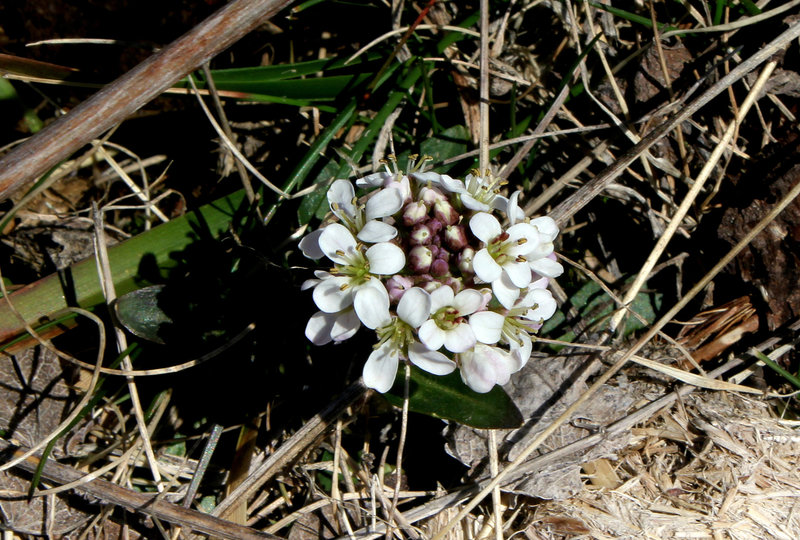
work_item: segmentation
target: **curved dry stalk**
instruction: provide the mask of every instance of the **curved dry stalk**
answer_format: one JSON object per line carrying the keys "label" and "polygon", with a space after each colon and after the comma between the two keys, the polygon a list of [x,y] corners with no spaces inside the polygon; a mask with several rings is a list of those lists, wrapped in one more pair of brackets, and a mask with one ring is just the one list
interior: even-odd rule
{"label": "curved dry stalk", "polygon": [[284,199],[290,199],[293,197],[276,186],[260,173],[241,152],[233,141],[229,137],[213,116],[197,90],[198,90],[194,81],[194,77],[189,74],[188,79],[192,89],[195,94],[202,109],[213,128],[227,149],[233,153],[236,158],[238,163],[242,165],[261,181],[268,188]]}
{"label": "curved dry stalk", "polygon": [[15,191],[46,172],[79,148],[114,126],[170,87],[186,74],[228,47],[290,3],[289,0],[233,0],[190,31],[143,62],[75,108],[69,113],[40,131],[0,159],[0,201],[5,200]]}
{"label": "curved dry stalk", "polygon": [[670,31],[661,34],[660,39],[664,39],[681,34],[691,34],[715,32],[725,32],[749,26],[768,19],[785,12],[795,7],[800,4],[800,0],[793,0],[786,4],[761,13],[757,15],[750,16],[735,22],[708,27],[688,30],[684,29]]}
{"label": "curved dry stalk", "polygon": [[[95,314],[80,308],[70,308],[75,312],[85,316],[97,325],[99,334],[98,354],[96,363],[94,367],[90,366],[92,370],[92,376],[85,394],[72,411],[54,430],[31,448],[9,461],[0,465],[0,472],[10,469],[36,453],[54,439],[76,419],[91,399],[100,374],[100,365],[103,359],[105,348],[106,338],[105,329],[102,321]],[[16,315],[19,314],[10,302],[1,271],[0,274],[0,290]],[[43,346],[61,356],[53,346],[37,337]]]}
{"label": "curved dry stalk", "polygon": [[[412,26],[406,26],[392,30],[381,35],[365,45],[345,61],[345,65],[349,64],[374,46],[394,36],[403,34],[409,30]],[[414,28],[420,30],[443,30],[461,33],[479,38],[481,33],[457,26],[428,24],[419,24]]]}
{"label": "curved dry stalk", "polygon": [[[730,123],[721,139],[700,172],[665,230],[662,234],[633,282],[623,298],[623,305],[629,305],[640,291],[653,268],[662,254],[705,184],[729,143],[732,139],[735,131],[759,96],[761,90],[778,63],[771,61],[764,67],[758,79],[742,104],[734,120]],[[612,332],[616,331],[618,326],[626,312],[619,309],[611,319],[610,328]]]}

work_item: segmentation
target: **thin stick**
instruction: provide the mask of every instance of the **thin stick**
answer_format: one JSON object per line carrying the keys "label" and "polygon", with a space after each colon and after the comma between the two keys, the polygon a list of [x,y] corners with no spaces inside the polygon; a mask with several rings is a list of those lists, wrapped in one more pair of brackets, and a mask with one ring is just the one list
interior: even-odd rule
{"label": "thin stick", "polygon": [[342,413],[365,393],[366,389],[361,379],[347,388],[342,395],[331,403],[306,423],[292,438],[287,441],[253,471],[224,499],[214,509],[212,514],[216,516],[225,517],[240,500],[247,500],[254,494],[269,480],[292,461],[310,444],[326,431],[332,421],[339,417]]}
{"label": "thin stick", "polygon": [[[650,273],[691,207],[732,138],[738,125],[740,125],[749,110],[758,97],[761,90],[777,65],[773,60],[764,67],[758,79],[742,104],[734,120],[730,123],[723,136],[693,183],[690,189],[662,235],[658,240],[651,253],[623,298],[623,306],[629,305],[640,291]],[[610,323],[610,328],[613,333],[627,311],[623,309],[616,312]]]}
{"label": "thin stick", "polygon": [[[179,524],[188,529],[208,534],[217,537],[235,540],[255,540],[259,539],[280,540],[277,536],[223,520],[198,511],[188,509],[159,499],[154,495],[137,492],[98,478],[88,483],[76,485],[75,489],[109,503],[126,508],[173,523]],[[50,460],[43,467],[42,476],[52,482],[63,484],[79,480],[83,477],[83,473]],[[17,464],[17,468],[33,473],[39,465],[39,458],[29,457]],[[8,448],[8,444],[0,440],[0,449],[4,450]],[[15,456],[23,455],[23,449],[19,449],[14,452]]]}
{"label": "thin stick", "polygon": [[[492,492],[495,538],[497,540],[503,540],[503,530],[502,507],[500,486],[498,484]],[[497,447],[497,431],[491,429],[487,431],[489,435],[488,446],[490,462],[490,471],[491,477],[496,477],[499,472],[499,463]]]}
{"label": "thin stick", "polygon": [[800,182],[798,182],[786,196],[739,242],[677,303],[660,319],[616,362],[592,384],[590,388],[583,394],[531,442],[512,463],[497,475],[480,493],[464,506],[457,516],[438,532],[431,540],[440,540],[476,506],[498,486],[508,474],[523,463],[528,457],[535,450],[564,423],[615,374],[645,345],[713,279],[750,241],[773,221],[800,193]]}
{"label": "thin stick", "polygon": [[480,62],[480,84],[479,119],[479,148],[480,152],[479,163],[479,168],[482,175],[486,174],[489,169],[489,48],[488,44],[489,38],[489,11],[488,0],[480,0],[481,19]]}
{"label": "thin stick", "polygon": [[0,202],[31,180],[43,174],[76,150],[123,120],[177,82],[180,78],[234,43],[243,36],[263,23],[288,4],[290,0],[234,0],[219,10],[189,32],[155,54],[75,108],[69,113],[40,131],[0,159]]}
{"label": "thin stick", "polygon": [[800,22],[795,22],[792,26],[755,53],[712,86],[702,95],[687,105],[672,117],[654,129],[637,144],[622,155],[619,159],[588,182],[583,187],[552,210],[549,215],[559,223],[563,224],[605,189],[608,184],[612,181],[645,151],[724,90],[800,36]]}
{"label": "thin stick", "polygon": [[[92,203],[92,212],[95,225],[95,252],[100,280],[106,303],[109,307],[116,299],[116,293],[111,275],[110,266],[104,232],[103,215],[98,209],[96,203]],[[156,457],[153,451],[135,380],[131,377],[127,377],[127,383],[134,415],[150,470],[159,492],[163,491],[163,487]],[[115,325],[114,329],[117,340],[117,348],[120,353],[127,349],[127,339],[123,330]],[[121,361],[124,372],[132,370],[130,356],[126,354]]]}

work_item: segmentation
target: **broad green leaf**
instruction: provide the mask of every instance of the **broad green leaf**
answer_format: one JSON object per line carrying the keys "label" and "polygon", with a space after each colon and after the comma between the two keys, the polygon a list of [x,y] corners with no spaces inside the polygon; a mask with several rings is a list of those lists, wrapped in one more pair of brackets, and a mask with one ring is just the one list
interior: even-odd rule
{"label": "broad green leaf", "polygon": [[[466,152],[467,146],[468,134],[466,128],[462,125],[457,125],[443,131],[437,135],[420,143],[419,152],[421,156],[432,156],[437,163]],[[444,167],[436,167],[438,171],[444,173],[452,167],[446,166]]]}
{"label": "broad green leaf", "polygon": [[[501,428],[515,428],[521,426],[523,419],[521,413],[510,398],[501,387],[495,386],[490,392],[483,394],[475,392],[465,385],[457,372],[444,376],[438,376],[427,373],[412,366],[409,394],[409,410],[452,421],[476,428],[486,429]],[[393,406],[402,407],[404,391],[404,373],[401,369],[391,391],[383,395]]]}
{"label": "broad green leaf", "polygon": [[159,307],[158,298],[164,287],[163,285],[155,285],[133,291],[118,298],[114,305],[114,311],[118,321],[136,336],[161,344],[165,343],[159,334],[162,326],[172,323],[171,318]]}

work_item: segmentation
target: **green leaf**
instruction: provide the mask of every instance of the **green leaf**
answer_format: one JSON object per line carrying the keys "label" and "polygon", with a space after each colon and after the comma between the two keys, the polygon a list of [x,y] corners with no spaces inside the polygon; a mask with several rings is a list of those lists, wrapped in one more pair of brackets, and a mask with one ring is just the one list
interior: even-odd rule
{"label": "green leaf", "polygon": [[[412,366],[409,394],[409,410],[439,418],[454,421],[471,427],[484,429],[501,428],[517,428],[523,423],[522,415],[511,399],[500,386],[495,386],[490,392],[483,394],[475,392],[464,384],[459,374],[455,372],[445,376],[438,376],[430,374]],[[403,371],[400,370],[393,388],[383,396],[394,406],[402,407],[405,381]]]}
{"label": "green leaf", "polygon": [[114,311],[118,321],[136,336],[161,344],[165,343],[159,334],[162,326],[172,323],[171,318],[159,307],[158,298],[164,287],[163,285],[154,285],[125,294],[118,298],[114,305]]}
{"label": "green leaf", "polygon": [[[589,281],[570,297],[570,304],[580,312],[580,316],[594,332],[605,326],[615,308],[614,302],[596,282]],[[630,306],[632,310],[643,318],[645,322],[630,314],[627,315],[623,329],[621,334],[626,335],[650,325],[656,320],[656,310],[660,308],[662,296],[660,293],[652,293],[640,292],[634,299]],[[557,312],[552,318],[547,321],[540,331],[542,334],[556,331],[566,319],[561,312]],[[559,335],[558,340],[570,342],[574,340],[575,335],[571,330]],[[633,278],[629,278],[626,283],[632,282]],[[557,350],[561,348],[557,346],[553,346]]]}
{"label": "green leaf", "polygon": [[[440,162],[466,152],[468,135],[466,128],[462,125],[457,125],[443,131],[436,136],[426,140],[420,144],[419,152],[422,156],[427,155],[433,157],[435,161]],[[438,171],[443,173],[450,169],[451,166],[437,167]]]}
{"label": "green leaf", "polygon": [[[235,224],[242,207],[246,202],[243,189],[210,204],[109,248],[109,255],[112,277],[117,293],[121,295],[161,279],[177,263],[171,256],[199,240],[216,238]],[[104,301],[95,260],[91,258],[77,263],[58,273],[50,275],[11,294],[10,298],[15,308],[27,323],[35,326],[52,319],[69,306],[75,305],[90,308]],[[7,302],[0,302],[0,343],[25,332],[24,326]]]}

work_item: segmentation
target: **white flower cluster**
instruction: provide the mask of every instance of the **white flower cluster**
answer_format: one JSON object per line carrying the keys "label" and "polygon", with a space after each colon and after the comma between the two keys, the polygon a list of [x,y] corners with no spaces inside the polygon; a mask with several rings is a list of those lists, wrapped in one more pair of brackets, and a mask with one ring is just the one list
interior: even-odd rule
{"label": "white flower cluster", "polygon": [[[335,180],[326,195],[336,220],[305,236],[299,244],[303,254],[312,260],[326,258],[334,265],[303,284],[303,290],[313,288],[313,299],[319,311],[309,319],[305,335],[316,345],[347,340],[363,325],[377,332],[378,342],[363,368],[364,384],[381,392],[389,391],[394,381],[401,358],[432,374],[445,375],[459,368],[463,381],[476,392],[488,392],[496,384],[504,385],[529,360],[532,346],[531,337],[556,310],[556,304],[547,286],[550,279],[558,277],[564,270],[556,260],[553,242],[559,231],[554,220],[546,216],[527,221],[517,203],[518,192],[507,198],[499,194],[500,182],[490,175],[468,175],[464,181],[431,172],[412,171],[408,174],[387,169],[355,181],[357,187],[369,190],[365,204],[360,203],[351,181]],[[510,224],[505,230],[493,212],[505,214]]]}

